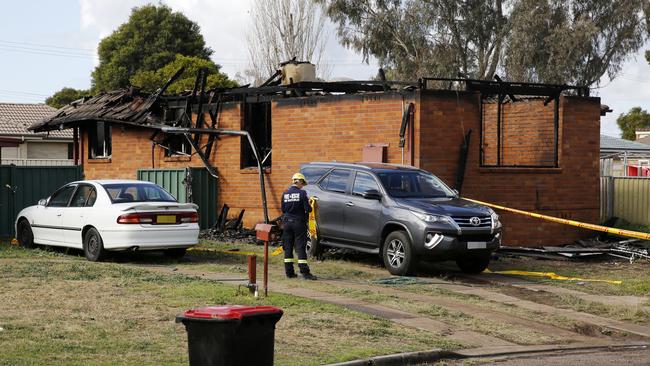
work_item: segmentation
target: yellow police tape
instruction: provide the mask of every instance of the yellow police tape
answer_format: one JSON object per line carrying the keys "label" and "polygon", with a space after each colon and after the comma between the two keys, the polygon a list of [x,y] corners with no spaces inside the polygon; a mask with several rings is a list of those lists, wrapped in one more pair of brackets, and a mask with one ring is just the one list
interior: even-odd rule
{"label": "yellow police tape", "polygon": [[532,276],[535,277],[544,277],[555,280],[567,281],[590,282],[599,282],[619,285],[623,282],[619,280],[586,279],[577,277],[568,277],[557,274],[553,272],[536,272],[515,270],[495,271],[491,271],[487,268],[483,273],[490,273],[506,275]]}
{"label": "yellow police tape", "polygon": [[604,226],[592,224],[545,215],[524,211],[476,200],[463,197],[463,199],[469,201],[509,212],[520,214],[526,216],[545,220],[558,223],[577,227],[626,237],[630,237],[645,240],[650,240],[650,233],[646,233],[628,230],[612,228]]}

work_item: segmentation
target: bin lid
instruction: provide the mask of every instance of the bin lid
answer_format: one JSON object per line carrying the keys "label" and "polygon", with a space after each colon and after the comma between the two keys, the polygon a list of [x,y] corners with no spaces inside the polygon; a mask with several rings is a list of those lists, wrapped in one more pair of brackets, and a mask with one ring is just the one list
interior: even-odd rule
{"label": "bin lid", "polygon": [[223,306],[212,306],[193,309],[185,311],[184,316],[187,318],[212,319],[235,320],[241,320],[243,317],[267,314],[282,314],[282,310],[279,308],[271,306],[255,306],[233,305],[227,305]]}

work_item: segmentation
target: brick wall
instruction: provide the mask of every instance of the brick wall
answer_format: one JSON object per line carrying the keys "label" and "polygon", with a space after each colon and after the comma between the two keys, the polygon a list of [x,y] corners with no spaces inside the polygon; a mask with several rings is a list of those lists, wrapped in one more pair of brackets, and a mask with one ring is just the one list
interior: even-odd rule
{"label": "brick wall", "polygon": [[[301,164],[313,161],[361,161],[363,147],[372,143],[387,143],[387,163],[401,163],[401,150],[398,146],[403,104],[413,100],[396,93],[376,93],[376,94],[283,99],[272,102],[272,167],[265,173],[267,198],[270,219],[280,216],[279,206],[281,193],[289,186],[292,174],[299,170]],[[236,215],[241,208],[246,210],[244,225],[250,227],[263,219],[263,214],[257,169],[240,169],[240,150],[241,138],[224,136],[216,141],[210,161],[219,173],[218,206],[227,203],[230,207],[230,215]],[[87,161],[87,132],[82,132],[83,142],[84,171],[87,179],[136,179],[137,168],[151,168],[151,143],[149,138],[153,130],[114,126],[112,156],[110,161]],[[241,126],[240,106],[236,103],[226,103],[219,116],[218,128],[239,130]],[[164,149],[155,147],[155,168],[180,168],[188,166],[202,166],[200,159],[194,155],[190,160],[174,161],[164,158]]]}
{"label": "brick wall", "polygon": [[[468,197],[529,211],[594,223],[599,220],[599,121],[600,103],[598,98],[583,98],[563,97],[560,101],[559,168],[481,168],[479,162],[480,122],[479,95],[471,93],[430,92],[422,95],[418,104],[420,124],[420,167],[433,172],[451,186],[455,184],[461,142],[468,129],[472,129],[472,133],[462,194]],[[592,236],[592,232],[507,213],[500,213],[504,224],[504,244],[519,246],[554,245],[570,243],[577,239]],[[523,117],[517,121],[525,125],[530,123]],[[507,142],[504,146],[506,157],[509,153]]]}
{"label": "brick wall", "polygon": [[[471,93],[426,92],[422,94],[375,93],[363,95],[347,95],[282,99],[272,102],[272,168],[265,173],[269,215],[273,218],[279,216],[279,200],[282,192],[290,183],[290,177],[304,163],[312,161],[331,161],[352,162],[361,161],[363,146],[375,143],[387,144],[387,163],[409,163],[410,155],[406,150],[402,161],[402,150],[398,148],[402,111],[407,103],[414,102],[416,106],[413,127],[415,138],[414,164],[435,173],[453,187],[455,180],[462,137],[468,129],[473,129],[463,191],[466,196],[519,208],[591,222],[598,221],[598,200],[599,100],[594,98],[562,98],[561,102],[560,169],[488,169],[479,167],[480,112],[478,95]],[[236,215],[240,209],[246,209],[244,224],[249,228],[263,219],[257,169],[240,169],[241,138],[224,136],[216,141],[210,160],[219,172],[218,206],[227,203],[231,208],[231,215]],[[114,126],[113,131],[113,154],[110,162],[88,161],[86,132],[81,133],[85,174],[87,179],[127,178],[134,179],[138,168],[151,168],[151,130]],[[508,245],[547,245],[568,243],[586,234],[572,228],[504,214],[505,240]],[[226,103],[219,116],[218,127],[228,129],[241,129],[241,113],[239,103]],[[164,159],[164,149],[156,147],[154,151],[155,168],[178,168],[203,165],[195,155],[190,159]]]}

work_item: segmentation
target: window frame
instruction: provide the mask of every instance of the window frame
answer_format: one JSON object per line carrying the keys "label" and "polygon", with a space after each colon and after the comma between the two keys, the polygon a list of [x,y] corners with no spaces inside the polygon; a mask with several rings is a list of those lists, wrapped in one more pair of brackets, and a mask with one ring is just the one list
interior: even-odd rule
{"label": "window frame", "polygon": [[[90,124],[87,130],[88,146],[88,159],[93,160],[110,159],[112,156],[112,125],[109,123],[98,121],[93,124]],[[102,152],[101,154],[97,154],[100,142],[99,127],[101,126],[103,130],[101,145]]]}

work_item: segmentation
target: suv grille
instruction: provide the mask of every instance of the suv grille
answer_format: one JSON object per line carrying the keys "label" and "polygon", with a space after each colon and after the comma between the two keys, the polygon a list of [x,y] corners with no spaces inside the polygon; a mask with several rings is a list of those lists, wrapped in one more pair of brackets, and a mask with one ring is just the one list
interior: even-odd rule
{"label": "suv grille", "polygon": [[481,222],[477,225],[473,225],[470,221],[473,216],[462,217],[460,216],[453,216],[452,218],[460,228],[491,228],[491,216],[482,216],[478,217]]}
{"label": "suv grille", "polygon": [[487,235],[461,235],[458,237],[458,241],[463,242],[490,242],[495,239],[495,235],[493,234],[489,234]]}

